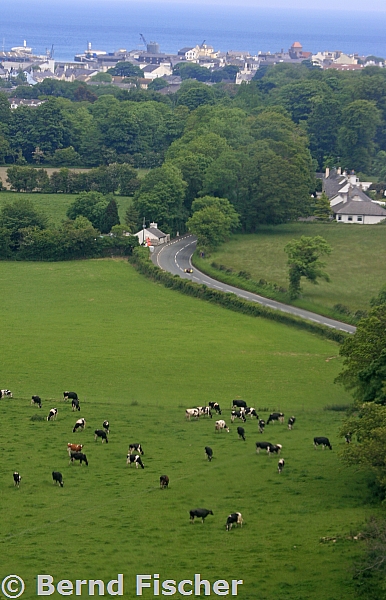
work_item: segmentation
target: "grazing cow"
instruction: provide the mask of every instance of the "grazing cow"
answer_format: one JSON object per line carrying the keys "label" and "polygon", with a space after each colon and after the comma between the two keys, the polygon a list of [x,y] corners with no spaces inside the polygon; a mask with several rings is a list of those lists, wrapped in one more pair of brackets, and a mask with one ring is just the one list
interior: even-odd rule
{"label": "grazing cow", "polygon": [[80,404],[78,399],[72,399],[72,411],[80,411]]}
{"label": "grazing cow", "polygon": [[187,419],[191,420],[191,417],[198,418],[199,418],[200,414],[198,408],[193,408],[189,409],[186,409],[185,415]]}
{"label": "grazing cow", "polygon": [[265,421],[266,420],[260,419],[258,424],[259,426],[259,433],[263,434],[262,433],[264,432],[265,424],[266,424]]}
{"label": "grazing cow", "polygon": [[106,431],[98,429],[94,431],[94,438],[96,442],[98,437],[102,439],[102,445],[104,441],[105,442],[108,443],[108,439]]}
{"label": "grazing cow", "polygon": [[82,448],[83,448],[83,444],[79,444],[69,443],[67,445],[67,449],[69,456],[71,456],[71,452],[81,452]]}
{"label": "grazing cow", "polygon": [[221,415],[221,409],[219,403],[213,401],[208,403],[209,407],[214,410],[217,414]]}
{"label": "grazing cow", "polygon": [[87,458],[85,454],[81,452],[71,452],[70,457],[70,463],[73,463],[78,460],[80,461],[80,464],[81,466],[84,461],[87,467],[88,466],[88,462]]}
{"label": "grazing cow", "polygon": [[20,486],[21,478],[20,474],[18,472],[14,472],[13,474],[14,486],[18,487]]}
{"label": "grazing cow", "polygon": [[296,420],[297,419],[293,416],[291,416],[288,420],[288,429],[291,430],[292,430],[294,424]]}
{"label": "grazing cow", "polygon": [[260,449],[265,450],[266,450],[268,454],[269,450],[269,448],[274,445],[268,442],[256,442],[256,452],[259,453],[260,451]]}
{"label": "grazing cow", "polygon": [[215,426],[215,431],[219,431],[225,429],[229,434],[229,428],[224,420],[218,420],[220,421],[216,421]]}
{"label": "grazing cow", "polygon": [[202,523],[204,523],[204,519],[210,514],[213,515],[213,511],[211,510],[206,509],[202,508],[200,508],[196,509],[190,510],[190,522],[194,522],[195,517],[200,518],[202,519]]}
{"label": "grazing cow", "polygon": [[108,435],[109,433],[109,421],[107,420],[105,420],[102,425],[103,429],[105,430]]}
{"label": "grazing cow", "polygon": [[12,398],[13,396],[11,391],[7,389],[4,389],[0,390],[0,398],[5,397]]}
{"label": "grazing cow", "polygon": [[226,528],[227,531],[231,530],[233,525],[240,525],[240,527],[242,527],[243,521],[242,514],[238,512],[234,512],[236,513],[232,513],[227,517]]}
{"label": "grazing cow", "polygon": [[210,463],[213,457],[213,449],[207,446],[205,448],[205,453],[207,458]]}
{"label": "grazing cow", "polygon": [[270,454],[275,454],[273,453],[280,454],[282,447],[282,445],[280,444],[271,444],[267,449],[267,453]]}
{"label": "grazing cow", "polygon": [[284,413],[278,412],[273,412],[275,413],[271,413],[267,421],[267,426],[270,422],[274,423],[276,421],[280,421],[278,422],[283,423],[284,421]]}
{"label": "grazing cow", "polygon": [[240,419],[244,422],[246,422],[246,419],[243,411],[241,410],[232,410],[231,413],[231,422],[235,422],[233,421],[237,418]]}
{"label": "grazing cow", "polygon": [[40,407],[38,408],[42,408],[42,404],[41,399],[38,395],[33,395],[31,401],[31,405],[34,405],[36,404]]}
{"label": "grazing cow", "polygon": [[344,437],[345,437],[346,444],[347,443],[351,443],[352,435],[352,434],[353,433],[350,432],[346,433]]}
{"label": "grazing cow", "polygon": [[235,408],[247,408],[247,404],[246,401],[242,400],[233,400],[232,403],[232,407]]}
{"label": "grazing cow", "polygon": [[131,455],[134,451],[142,455],[144,455],[144,452],[142,447],[140,443],[133,443],[129,445],[129,454]]}
{"label": "grazing cow", "polygon": [[281,458],[278,462],[278,470],[279,474],[281,474],[283,470],[285,463],[284,459]]}
{"label": "grazing cow", "polygon": [[315,450],[317,446],[322,445],[324,451],[325,447],[329,447],[330,450],[332,450],[332,447],[328,438],[326,437],[315,437],[314,440],[314,444]]}
{"label": "grazing cow", "polygon": [[57,483],[61,486],[59,487],[63,487],[63,485],[64,485],[62,473],[54,471],[52,472],[52,476],[54,484]]}
{"label": "grazing cow", "polygon": [[205,407],[200,406],[202,407],[195,407],[197,408],[199,412],[199,416],[210,416],[208,417],[212,418],[212,414],[209,406],[203,406]]}
{"label": "grazing cow", "polygon": [[80,418],[82,419],[78,419],[75,424],[73,429],[73,433],[74,433],[78,430],[82,430],[85,428],[86,424],[86,422],[84,418]]}
{"label": "grazing cow", "polygon": [[59,411],[55,408],[51,408],[47,417],[47,421],[53,420],[56,419],[58,412]]}
{"label": "grazing cow", "polygon": [[168,488],[169,482],[169,477],[166,475],[161,475],[160,478],[160,487],[161,489]]}
{"label": "grazing cow", "polygon": [[258,421],[259,417],[257,413],[255,408],[251,407],[247,407],[243,412],[244,412],[245,416],[248,416],[248,414],[251,418],[256,417],[256,418]]}
{"label": "grazing cow", "polygon": [[78,400],[78,396],[76,392],[72,392],[66,391],[62,393],[65,401],[69,399],[74,400]]}
{"label": "grazing cow", "polygon": [[239,438],[243,439],[245,442],[245,431],[243,427],[237,427],[237,432],[239,436]]}
{"label": "grazing cow", "polygon": [[127,463],[125,463],[130,465],[135,464],[137,470],[140,465],[142,469],[144,469],[144,465],[139,454],[135,455],[129,454],[127,456]]}

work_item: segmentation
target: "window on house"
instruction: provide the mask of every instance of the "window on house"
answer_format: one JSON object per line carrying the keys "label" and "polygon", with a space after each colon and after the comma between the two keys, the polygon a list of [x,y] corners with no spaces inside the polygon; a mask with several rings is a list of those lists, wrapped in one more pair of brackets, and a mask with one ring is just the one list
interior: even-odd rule
{"label": "window on house", "polygon": [[362,222],[363,220],[362,216],[357,216],[357,220],[358,222]]}
{"label": "window on house", "polygon": [[352,221],[353,219],[353,217],[352,216],[348,216],[348,221]]}
{"label": "window on house", "polygon": [[337,220],[340,221],[342,220],[342,216],[340,215],[339,214]]}

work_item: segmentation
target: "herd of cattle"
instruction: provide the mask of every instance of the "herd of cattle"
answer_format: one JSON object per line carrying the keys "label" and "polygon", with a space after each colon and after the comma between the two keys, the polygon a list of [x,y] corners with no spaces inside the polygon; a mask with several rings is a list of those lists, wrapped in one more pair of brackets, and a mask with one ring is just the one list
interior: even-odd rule
{"label": "herd of cattle", "polygon": [[[230,418],[232,423],[237,419],[245,423],[248,417],[257,419],[259,433],[264,434],[265,426],[275,422],[284,423],[284,412],[272,412],[266,421],[258,416],[255,407],[248,407],[246,401],[237,399],[233,401]],[[209,402],[207,406],[202,406],[186,409],[185,414],[187,420],[196,419],[203,416],[212,418],[214,413],[221,416],[223,412],[218,402]],[[130,466],[145,468],[142,458],[144,452],[141,443],[133,443],[129,445],[126,464]],[[67,443],[67,449],[70,460],[69,464],[79,461],[80,465],[84,464],[88,466],[87,456],[82,452],[83,444]],[[282,444],[262,441],[256,441],[256,453],[264,449],[268,455],[279,455],[282,449]],[[105,420],[101,428],[94,431],[95,442],[99,439],[107,444],[110,431],[109,426],[109,421]],[[238,525],[242,528],[243,518],[241,512],[233,512],[227,517],[226,526],[227,531],[231,530],[233,525]],[[190,509],[190,521],[193,522],[195,518],[201,518],[202,524],[208,515],[213,515],[213,511],[205,508]],[[72,411],[80,411],[80,402],[76,392],[64,391],[63,396],[64,401],[71,400]],[[329,439],[325,437],[314,437],[314,447],[320,446],[332,449]],[[215,420],[215,432],[230,431],[224,419]],[[75,422],[72,432],[83,431],[86,426],[86,418],[80,418]],[[62,472],[52,471],[53,483],[63,487],[64,483]],[[169,488],[169,476],[164,474],[159,477],[160,488]],[[58,408],[51,408],[46,418],[47,421],[53,421],[58,417]],[[42,408],[42,401],[39,395],[32,395],[31,404]],[[237,433],[240,439],[246,442],[245,429],[241,426],[237,426]],[[208,461],[212,461],[213,455],[213,449],[205,445],[205,455]],[[14,485],[19,487],[22,477],[16,470],[13,474]],[[0,390],[0,398],[12,398],[12,391],[8,390]],[[277,466],[278,474],[282,473],[285,463],[285,459],[279,458]],[[292,415],[288,420],[288,429],[292,430],[297,419]]]}

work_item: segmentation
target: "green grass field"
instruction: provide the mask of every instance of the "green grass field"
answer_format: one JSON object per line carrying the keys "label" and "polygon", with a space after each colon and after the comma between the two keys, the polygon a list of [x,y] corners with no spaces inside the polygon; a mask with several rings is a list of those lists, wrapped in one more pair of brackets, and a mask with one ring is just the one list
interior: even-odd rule
{"label": "green grass field", "polygon": [[[2,553],[1,578],[12,573],[25,578],[27,600],[36,597],[36,575],[51,574],[56,583],[61,579],[115,579],[119,572],[125,575],[125,598],[135,598],[135,575],[160,573],[160,581],[190,579],[197,573],[211,581],[243,579],[238,596],[241,600],[354,600],[351,565],[363,550],[361,543],[348,538],[376,508],[367,505],[369,495],[364,476],[342,465],[338,459],[340,413],[322,410],[325,405],[350,403],[350,398],[332,382],[341,367],[336,343],[269,321],[255,319],[186,297],[141,278],[124,260],[96,260],[62,263],[0,263],[2,352],[0,388],[11,388],[15,398],[0,400],[2,429],[0,470],[2,519],[0,538]],[[228,422],[230,401],[237,396],[246,399],[265,419],[274,408],[298,418],[293,432],[284,425],[270,425],[261,437],[256,420],[245,423],[246,443],[238,439],[234,423],[229,433],[215,433],[214,420],[185,421],[185,409],[217,400]],[[254,452],[256,440],[283,444],[284,473],[277,474],[277,458]],[[145,470],[126,467],[126,455],[130,442],[143,443]],[[82,442],[90,466],[68,465],[67,442]],[[226,515],[236,510],[244,514],[244,527],[225,532]],[[77,390],[82,411],[74,414],[62,398],[63,390]],[[215,513],[204,522],[189,523],[189,509],[207,507]],[[108,445],[95,442],[93,432],[108,418],[111,431]],[[329,435],[334,451],[313,450],[314,435]],[[81,415],[88,422],[84,432],[72,434],[72,426]],[[59,409],[57,421],[36,420],[36,415],[45,417],[53,406]],[[64,488],[52,485],[51,471],[63,472]],[[159,490],[159,475],[166,473],[170,478],[170,489]],[[32,393],[43,397],[43,409],[29,405]],[[20,490],[13,486],[12,473],[16,469],[22,476]],[[207,463],[203,446],[212,446],[215,459]],[[320,543],[324,536],[337,537],[337,542]],[[152,589],[143,591],[143,598],[154,598]]]}
{"label": "green grass field", "polygon": [[[18,198],[27,198],[32,201],[36,208],[48,216],[51,223],[58,225],[67,218],[66,212],[71,203],[73,203],[77,194],[51,194],[29,193],[3,192],[0,195],[0,209],[5,203],[12,202]],[[132,197],[120,196],[115,197],[118,207],[118,211],[121,223],[124,223],[125,213],[132,201]]]}
{"label": "green grass field", "polygon": [[302,235],[309,236],[322,235],[331,246],[333,250],[330,256],[325,259],[327,271],[332,279],[329,283],[321,281],[317,286],[302,279],[303,297],[293,304],[318,312],[328,309],[339,303],[347,306],[352,312],[369,309],[369,300],[378,293],[380,289],[386,282],[385,270],[382,258],[386,251],[386,228],[382,226],[345,226],[341,224],[305,223],[293,223],[274,227],[262,227],[256,235],[236,235],[204,261],[208,263],[215,262],[237,271],[248,271],[256,282],[261,279],[288,288],[288,277],[287,256],[283,248],[291,239],[298,238]]}

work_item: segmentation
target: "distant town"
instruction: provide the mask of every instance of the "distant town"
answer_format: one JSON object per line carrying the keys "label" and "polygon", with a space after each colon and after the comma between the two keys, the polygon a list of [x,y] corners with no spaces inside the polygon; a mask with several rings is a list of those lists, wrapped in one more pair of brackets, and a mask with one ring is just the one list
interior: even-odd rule
{"label": "distant town", "polygon": [[[230,50],[226,52],[220,52],[204,42],[200,45],[181,48],[176,54],[162,53],[159,44],[153,41],[147,42],[141,33],[142,44],[145,49],[135,49],[131,50],[121,49],[111,53],[93,48],[90,41],[85,51],[75,55],[74,60],[65,62],[54,60],[54,47],[43,56],[34,55],[32,48],[27,46],[26,40],[22,45],[0,53],[0,79],[11,81],[23,72],[26,84],[35,85],[48,78],[69,82],[80,81],[90,84],[104,82],[99,73],[106,73],[120,63],[130,63],[141,70],[141,76],[137,77],[137,82],[144,90],[154,79],[163,78],[165,82],[163,93],[177,91],[181,83],[181,78],[176,72],[176,66],[182,63],[191,63],[207,69],[212,73],[231,66],[233,67],[231,82],[236,84],[249,83],[260,68],[281,63],[299,64],[304,63],[311,68],[334,69],[344,71],[360,70],[369,65],[385,68],[385,59],[373,56],[360,56],[356,54],[347,54],[338,50],[326,50],[313,53],[304,49],[300,41],[295,41],[288,50],[282,49],[278,52],[260,52],[256,55],[252,55],[247,51]],[[133,84],[127,81],[127,77],[114,75],[108,83],[128,88]]]}

